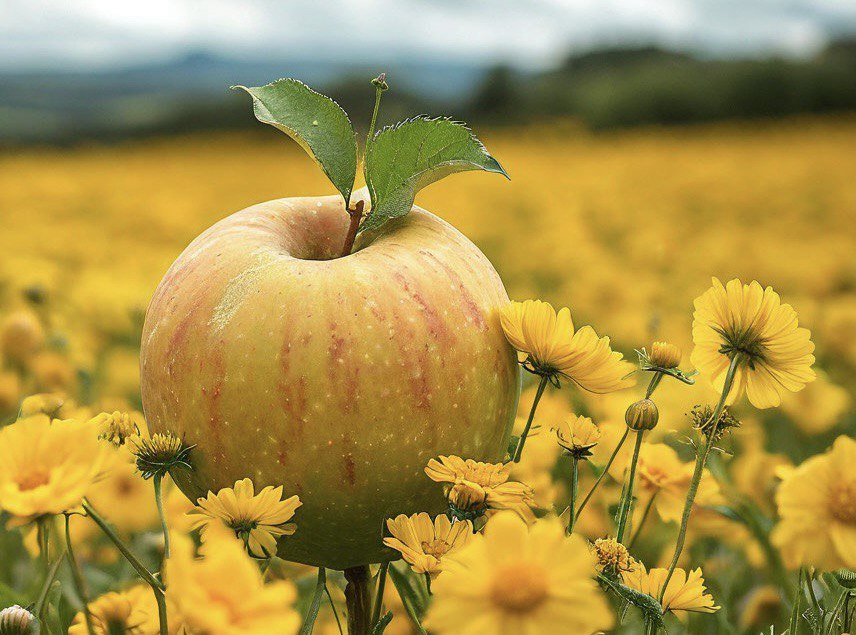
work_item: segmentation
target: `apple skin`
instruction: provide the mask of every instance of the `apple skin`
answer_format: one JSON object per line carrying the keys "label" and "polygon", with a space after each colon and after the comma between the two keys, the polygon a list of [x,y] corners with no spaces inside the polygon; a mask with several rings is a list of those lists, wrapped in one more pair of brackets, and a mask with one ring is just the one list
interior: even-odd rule
{"label": "apple skin", "polygon": [[296,512],[297,533],[279,540],[279,555],[287,560],[339,569],[395,558],[381,543],[385,519],[401,513],[440,513],[445,507],[440,485],[429,480],[423,470],[430,458],[446,453],[491,462],[503,458],[516,410],[520,380],[517,358],[500,328],[499,309],[509,301],[499,275],[478,248],[449,224],[419,207],[370,236],[360,236],[353,254],[338,259],[349,221],[340,197],[286,198],[255,205],[221,220],[193,241],[170,268],[148,306],[141,344],[141,386],[144,411],[152,433],[170,431],[196,447],[191,451],[192,471],[173,470],[178,487],[192,500],[249,476],[257,487],[284,485],[284,497],[297,493],[304,504]]}

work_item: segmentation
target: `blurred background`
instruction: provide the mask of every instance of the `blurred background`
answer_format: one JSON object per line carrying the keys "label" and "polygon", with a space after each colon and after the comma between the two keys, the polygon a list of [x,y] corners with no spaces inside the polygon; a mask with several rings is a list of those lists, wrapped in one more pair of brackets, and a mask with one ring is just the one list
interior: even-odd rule
{"label": "blurred background", "polygon": [[[283,134],[254,121],[248,97],[229,90],[231,84],[259,85],[290,75],[336,98],[364,131],[374,99],[369,79],[386,70],[389,83],[380,118],[383,124],[420,113],[450,115],[469,123],[511,175],[510,183],[486,174],[457,175],[420,193],[417,202],[451,222],[479,245],[499,270],[513,299],[539,297],[571,308],[576,325],[591,324],[627,355],[658,338],[681,345],[688,369],[693,299],[709,287],[711,275],[773,285],[796,309],[817,344],[819,379],[776,410],[748,412],[733,442],[759,506],[771,511],[775,466],[800,462],[841,434],[853,434],[856,355],[856,3],[851,0],[400,0],[291,0],[148,0],[145,4],[97,0],[2,0],[0,12],[0,423],[13,420],[25,394],[57,392],[73,414],[139,408],[139,334],[148,300],[169,265],[196,235],[230,213],[265,199],[331,193],[333,189],[309,158]],[[702,545],[708,584],[725,609],[691,632],[755,632],[787,618],[786,606],[753,596],[767,577],[762,565],[716,545]],[[156,521],[148,489],[128,490],[132,468],[108,500],[127,502],[128,514],[115,505],[112,519],[120,529],[149,539]],[[663,389],[660,428],[686,430],[685,412],[712,395],[701,385]],[[621,394],[607,406],[574,390],[562,390],[556,413],[572,408],[620,429],[629,395]],[[19,602],[6,585],[21,586],[20,566],[10,557],[0,563],[0,590]],[[553,479],[549,465],[518,477],[534,483],[542,478],[549,505]],[[3,550],[22,549],[16,533],[0,531]],[[92,582],[102,592],[126,572]],[[397,633],[408,633],[406,619],[396,619]]]}

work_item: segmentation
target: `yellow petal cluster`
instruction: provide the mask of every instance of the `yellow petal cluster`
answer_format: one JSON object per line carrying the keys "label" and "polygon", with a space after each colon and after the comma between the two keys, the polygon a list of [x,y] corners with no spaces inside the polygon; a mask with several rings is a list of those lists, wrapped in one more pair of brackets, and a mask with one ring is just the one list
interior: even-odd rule
{"label": "yellow petal cluster", "polygon": [[721,393],[731,360],[737,354],[741,359],[727,403],[732,403],[745,392],[752,404],[759,409],[779,406],[783,392],[797,392],[814,379],[814,347],[808,330],[799,326],[796,311],[788,304],[782,304],[779,295],[770,287],[763,288],[756,280],[744,285],[739,279],[732,279],[725,285],[713,277],[711,288],[695,300],[692,333],[695,346],[691,355],[691,362]]}
{"label": "yellow petal cluster", "polygon": [[0,508],[17,517],[17,522],[25,522],[44,515],[57,514],[78,507],[98,476],[110,446],[98,440],[96,431],[90,422],[76,420],[52,421],[45,415],[35,415],[20,420],[0,430]]}
{"label": "yellow petal cluster", "polygon": [[570,453],[576,455],[584,455],[596,445],[600,439],[601,433],[599,428],[594,424],[590,418],[571,414],[566,417],[561,423],[554,427],[554,431],[558,444]]}
{"label": "yellow petal cluster", "polygon": [[780,519],[772,534],[772,541],[780,549],[787,566],[794,567],[805,564],[827,571],[843,568],[856,569],[856,440],[846,436],[838,436],[829,452],[810,458],[796,468],[788,471],[776,494],[776,501]]}
{"label": "yellow petal cluster", "polygon": [[293,606],[297,595],[293,583],[285,581],[276,581],[265,584],[257,563],[248,557],[240,545],[220,526],[209,528],[200,558],[195,558],[192,540],[183,535],[172,535],[172,555],[165,565],[167,597],[176,607],[191,632],[224,635],[268,635],[272,633],[296,633],[300,624],[300,616]]}
{"label": "yellow petal cluster", "polygon": [[508,480],[512,466],[508,464],[479,462],[452,455],[430,460],[424,472],[435,482],[447,483],[447,495],[451,503],[460,510],[471,511],[485,510],[489,514],[501,510],[511,510],[527,522],[534,522],[534,515],[531,508],[534,503],[533,494],[530,487],[522,483]]}
{"label": "yellow petal cluster", "polygon": [[[159,635],[159,622],[157,605],[150,587],[139,584],[124,591],[118,592],[108,592],[89,603],[88,607],[91,617],[95,635],[111,635],[115,633],[131,633],[135,635]],[[68,635],[87,635],[88,631],[83,612],[78,612],[68,630]],[[172,623],[169,628],[174,631]]]}
{"label": "yellow petal cluster", "polygon": [[[713,597],[706,592],[702,571],[700,568],[687,572],[680,568],[676,568],[667,586],[662,602],[663,611],[711,613],[718,611],[720,607],[715,605]],[[668,570],[664,568],[654,568],[647,571],[643,564],[639,563],[631,571],[624,574],[623,578],[625,585],[658,599],[661,592],[667,576]]]}
{"label": "yellow petal cluster", "polygon": [[538,300],[527,300],[523,302],[512,302],[503,308],[500,314],[501,324],[508,340],[518,351],[526,355],[536,373],[557,376],[572,381],[585,390],[596,393],[606,393],[632,385],[625,377],[633,368],[622,359],[622,354],[611,350],[608,337],[599,338],[591,326],[585,326],[576,331],[568,308],[563,308],[557,313],[551,304]]}
{"label": "yellow petal cluster", "polygon": [[427,573],[435,578],[442,570],[442,562],[445,557],[465,546],[473,536],[473,523],[468,520],[453,522],[444,514],[439,515],[432,521],[428,513],[422,512],[409,516],[402,514],[386,521],[388,530],[391,536],[383,539],[385,545],[400,552],[405,561],[409,563],[415,573]]}
{"label": "yellow petal cluster", "polygon": [[589,633],[610,628],[613,623],[612,611],[594,580],[595,561],[584,540],[576,535],[566,537],[561,523],[554,518],[540,520],[530,528],[514,514],[504,511],[489,520],[482,535],[476,535],[468,546],[446,557],[443,572],[433,585],[434,597],[425,622],[427,628],[438,635],[481,635],[492,633],[559,635],[565,633]]}
{"label": "yellow petal cluster", "polygon": [[283,487],[266,486],[256,495],[253,483],[249,477],[236,482],[233,488],[223,488],[215,494],[209,491],[208,496],[198,499],[196,507],[188,513],[194,517],[193,527],[205,530],[213,523],[221,523],[233,531],[246,542],[249,553],[258,558],[275,556],[278,536],[293,535],[297,526],[288,522],[302,503],[296,494],[282,501]]}

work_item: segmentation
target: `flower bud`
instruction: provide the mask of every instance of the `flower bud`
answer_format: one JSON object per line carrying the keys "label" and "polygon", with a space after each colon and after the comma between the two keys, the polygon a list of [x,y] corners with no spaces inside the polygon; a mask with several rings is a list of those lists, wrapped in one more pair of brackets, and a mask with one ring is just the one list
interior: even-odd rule
{"label": "flower bud", "polygon": [[642,399],[630,405],[627,409],[625,415],[625,421],[628,427],[633,430],[651,430],[657,425],[659,416],[658,409],[655,403],[649,399]]}
{"label": "flower bud", "polygon": [[485,507],[486,493],[483,487],[476,483],[468,481],[462,481],[455,484],[448,493],[448,500],[457,509],[463,511],[474,511]]}
{"label": "flower bud", "polygon": [[8,360],[18,363],[25,363],[37,352],[43,347],[45,340],[44,330],[36,315],[28,311],[19,311],[9,315],[0,326],[0,347]]}
{"label": "flower bud", "polygon": [[14,605],[0,611],[0,635],[27,635],[35,632],[35,627],[36,623],[34,615],[19,605]]}
{"label": "flower bud", "polygon": [[652,365],[660,368],[667,369],[677,368],[681,360],[682,353],[680,348],[668,342],[654,342],[651,347],[651,351],[649,355],[649,360]]}

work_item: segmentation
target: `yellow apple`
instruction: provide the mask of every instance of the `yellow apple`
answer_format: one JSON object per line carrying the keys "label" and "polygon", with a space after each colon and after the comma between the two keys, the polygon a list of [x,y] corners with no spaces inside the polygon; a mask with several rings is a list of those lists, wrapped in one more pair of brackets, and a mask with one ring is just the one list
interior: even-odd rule
{"label": "yellow apple", "polygon": [[279,555],[293,561],[341,569],[394,557],[381,543],[384,519],[403,513],[444,510],[441,488],[422,472],[429,459],[444,453],[493,462],[503,457],[517,405],[520,379],[516,356],[503,335],[498,312],[509,300],[499,276],[481,251],[448,223],[418,207],[369,236],[360,236],[353,254],[339,258],[349,221],[340,196],[278,199],[250,207],[215,224],[192,242],[167,272],[148,307],[142,340],[141,380],[144,409],[151,432],[171,431],[197,447],[191,451],[192,471],[175,470],[174,477],[182,491],[193,499],[249,476],[256,486],[284,485],[284,495],[298,494],[303,504],[296,513],[297,533],[280,540]]}

